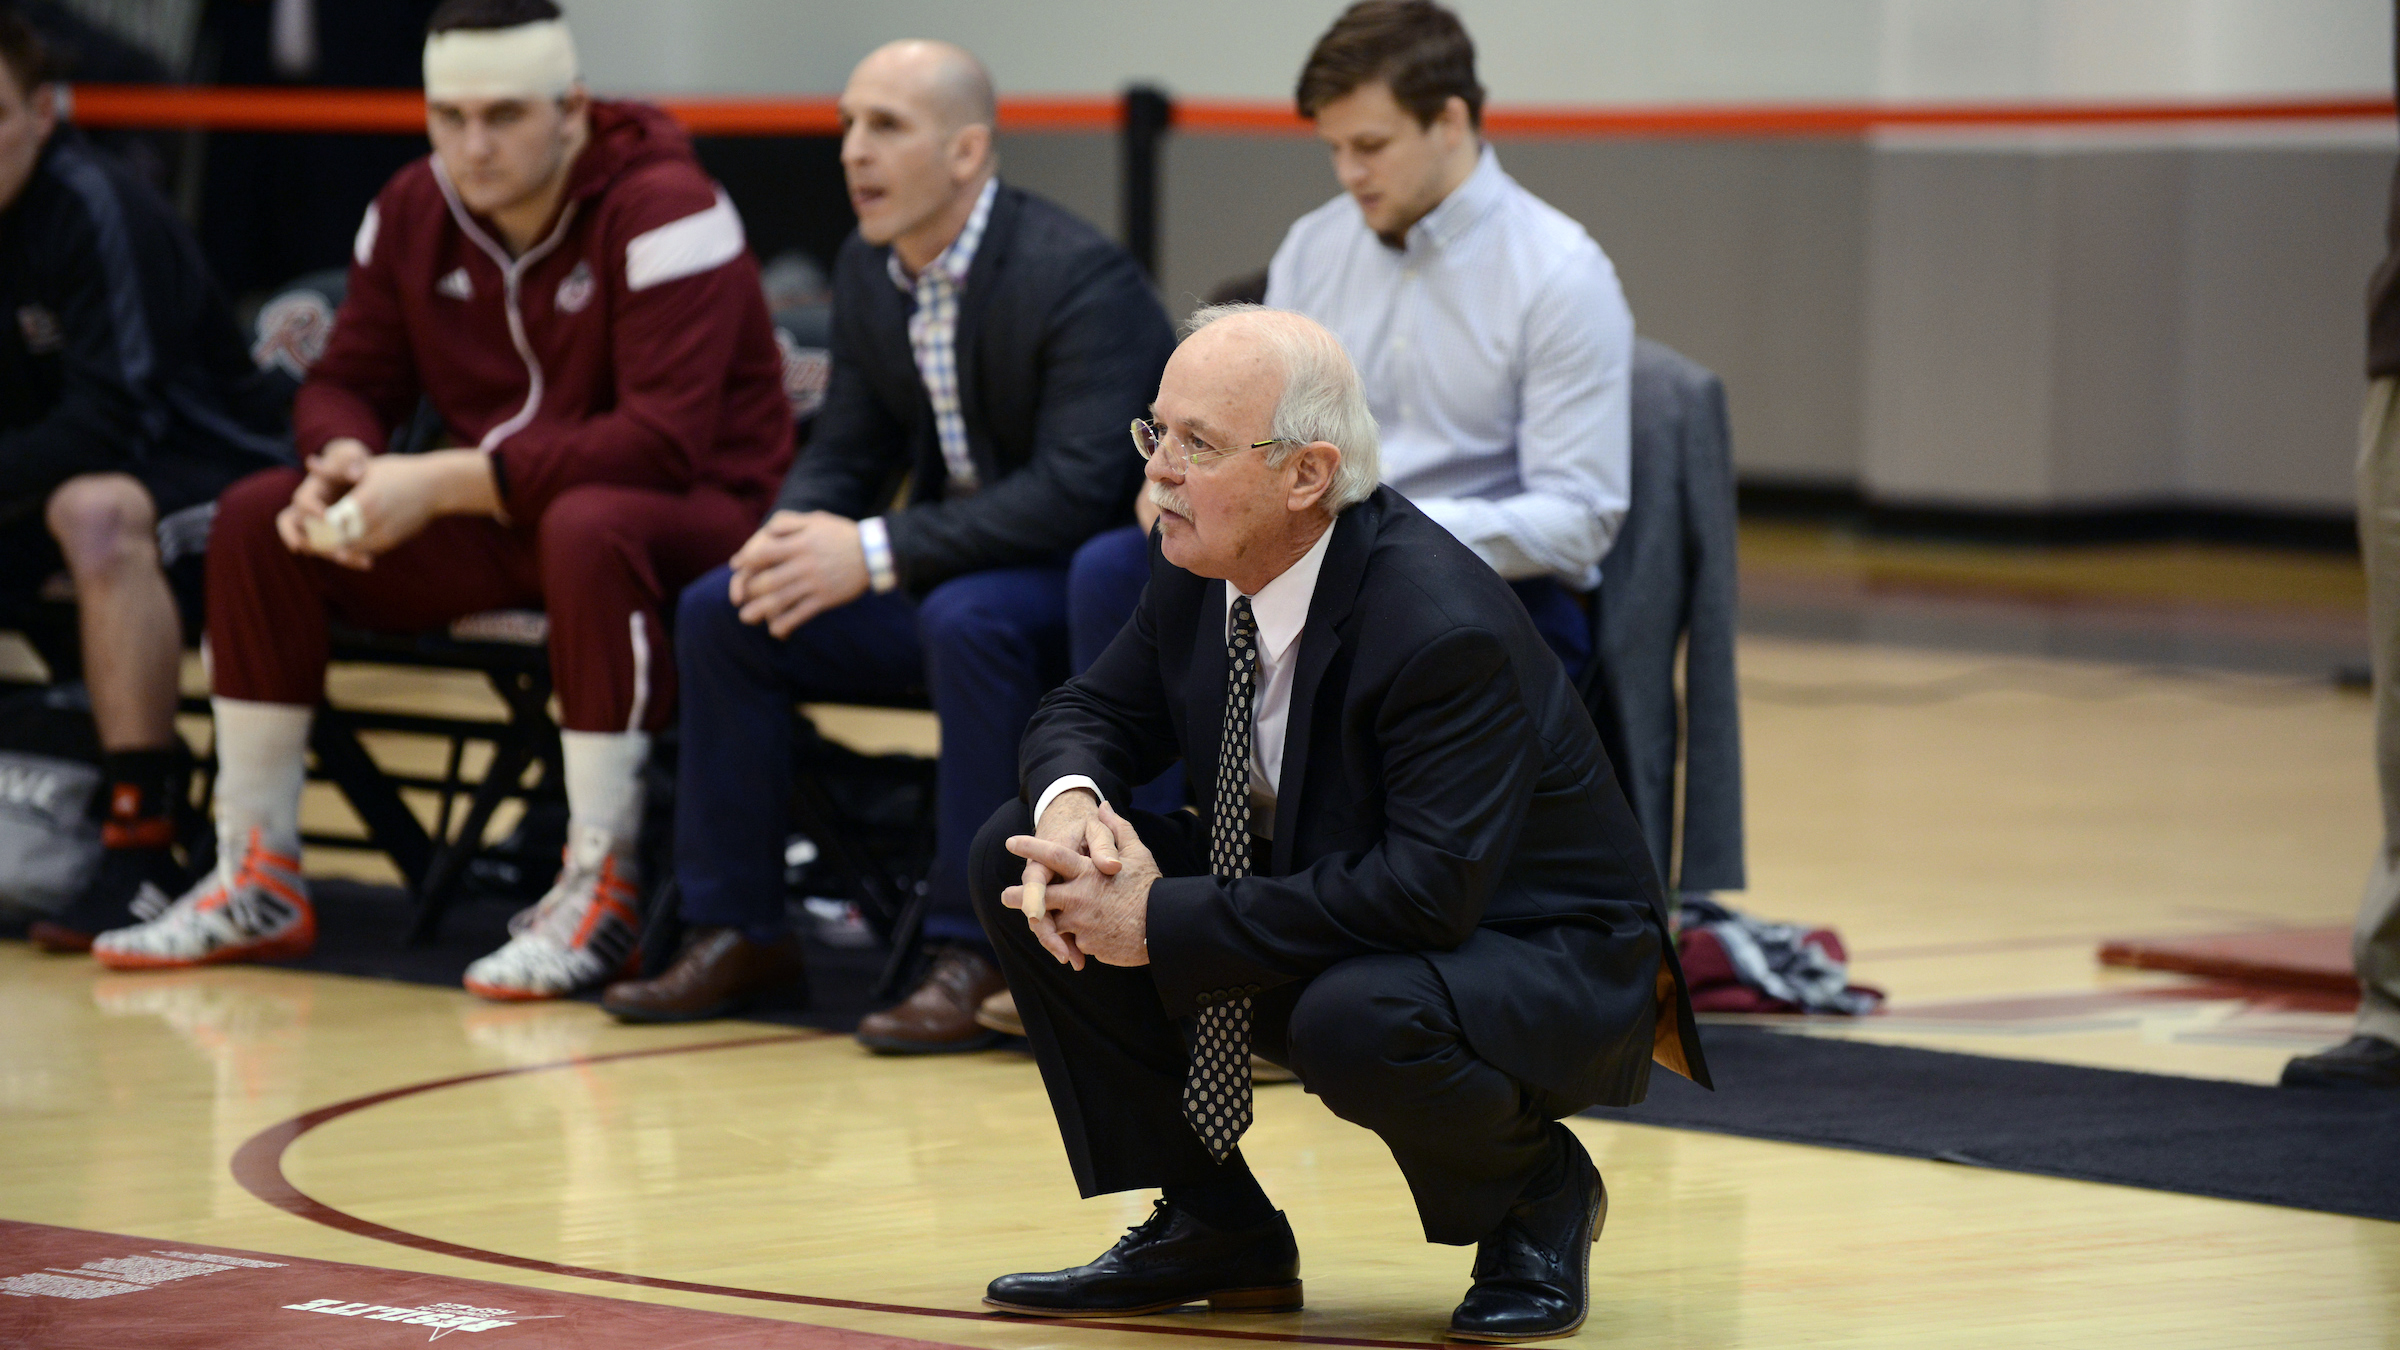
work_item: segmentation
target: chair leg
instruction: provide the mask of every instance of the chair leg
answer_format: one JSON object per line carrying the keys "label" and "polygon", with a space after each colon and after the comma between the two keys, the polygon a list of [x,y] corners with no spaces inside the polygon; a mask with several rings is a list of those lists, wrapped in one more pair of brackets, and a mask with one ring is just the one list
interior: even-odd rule
{"label": "chair leg", "polygon": [[799,830],[815,842],[835,867],[855,878],[862,907],[885,932],[890,951],[873,993],[878,998],[895,997],[914,963],[927,897],[921,887],[903,896],[875,857],[841,826],[841,814],[814,775],[803,773],[796,777],[793,804],[794,821]]}
{"label": "chair leg", "polygon": [[[419,909],[408,940],[414,946],[434,941],[441,921],[459,889],[467,865],[484,849],[483,835],[498,807],[507,799],[529,797],[520,780],[536,759],[553,768],[559,763],[559,736],[546,708],[553,686],[545,673],[486,670],[488,682],[510,709],[509,729],[494,743],[494,757],[470,800],[468,814],[455,834],[448,832],[448,793],[444,795],[441,823],[443,843],[434,852],[416,889]],[[448,781],[457,781],[461,744],[454,739]]]}
{"label": "chair leg", "polygon": [[399,867],[412,889],[421,886],[434,857],[432,840],[358,739],[354,724],[347,715],[329,705],[320,705],[311,724],[310,743],[322,775],[334,783],[368,829],[370,841]]}
{"label": "chair leg", "polygon": [[652,888],[641,915],[641,969],[644,977],[654,977],[664,972],[671,963],[680,946],[684,927],[680,913],[680,892],[676,881],[670,873],[663,882]]}
{"label": "chair leg", "polygon": [[906,990],[907,980],[922,946],[922,924],[929,902],[929,895],[924,882],[920,881],[903,904],[893,925],[889,950],[886,961],[870,994],[878,1001],[898,998]]}
{"label": "chair leg", "polygon": [[483,848],[483,835],[498,806],[509,797],[522,794],[518,781],[534,757],[533,735],[522,730],[496,746],[494,758],[471,801],[469,811],[457,834],[446,838],[425,869],[418,891],[418,915],[409,938],[412,945],[433,942],[440,923],[456,891],[467,863]]}

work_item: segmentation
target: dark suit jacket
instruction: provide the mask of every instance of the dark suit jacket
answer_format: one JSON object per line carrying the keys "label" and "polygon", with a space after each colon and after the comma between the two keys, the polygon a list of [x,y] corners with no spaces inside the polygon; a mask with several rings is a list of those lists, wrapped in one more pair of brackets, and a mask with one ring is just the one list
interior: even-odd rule
{"label": "dark suit jacket", "polygon": [[920,594],[952,576],[988,568],[1064,560],[1087,537],[1128,520],[1142,467],[1128,436],[1129,422],[1144,414],[1174,343],[1171,326],[1147,280],[1130,255],[1061,207],[1003,184],[998,190],[960,302],[956,347],[962,410],[981,490],[953,500],[933,415],[906,333],[914,300],[893,285],[888,250],[851,235],[835,262],[830,386],[809,440],[787,475],[777,509],[827,510],[856,520],[890,505],[904,479],[912,483],[908,505],[885,515],[900,584]]}
{"label": "dark suit jacket", "polygon": [[[1268,875],[1229,881],[1209,876],[1160,879],[1149,893],[1151,972],[1171,1013],[1313,977],[1342,960],[1375,953],[1423,953],[1443,976],[1475,1052],[1511,1074],[1581,1105],[1640,1101],[1652,1057],[1707,1083],[1649,854],[1575,689],[1508,586],[1477,556],[1387,487],[1338,518],[1299,643]],[[1166,563],[1153,543],[1151,578],[1133,619],[1086,674],[1050,694],[1033,719],[1020,754],[1028,801],[1064,775],[1087,774],[1113,802],[1182,754],[1199,800],[1212,802],[1225,697],[1224,587]]]}

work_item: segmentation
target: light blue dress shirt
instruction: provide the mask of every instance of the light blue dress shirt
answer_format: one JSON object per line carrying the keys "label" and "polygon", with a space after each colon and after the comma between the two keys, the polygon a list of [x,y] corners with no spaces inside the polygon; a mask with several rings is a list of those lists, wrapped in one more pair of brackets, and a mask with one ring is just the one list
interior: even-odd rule
{"label": "light blue dress shirt", "polygon": [[1634,325],[1612,263],[1581,226],[1510,179],[1488,145],[1469,179],[1409,230],[1399,251],[1380,241],[1345,194],[1294,223],[1270,266],[1266,304],[1307,314],[1338,334],[1357,365],[1382,434],[1382,478],[1511,580],[1549,575],[1578,590],[1591,590],[1629,501],[1629,399]]}

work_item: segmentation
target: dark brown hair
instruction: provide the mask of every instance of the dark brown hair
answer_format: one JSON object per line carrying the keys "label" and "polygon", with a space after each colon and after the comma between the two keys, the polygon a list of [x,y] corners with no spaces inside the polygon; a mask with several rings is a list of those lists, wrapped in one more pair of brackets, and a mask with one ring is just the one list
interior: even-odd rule
{"label": "dark brown hair", "polygon": [[446,0],[433,13],[428,23],[428,34],[437,34],[457,30],[480,30],[508,28],[562,18],[562,10],[551,0]]}
{"label": "dark brown hair", "polygon": [[1455,14],[1432,0],[1360,0],[1345,10],[1314,46],[1300,74],[1295,95],[1299,114],[1312,120],[1323,107],[1376,80],[1387,84],[1396,101],[1426,127],[1438,118],[1451,96],[1464,100],[1471,125],[1479,129],[1485,92],[1475,76],[1473,42]]}
{"label": "dark brown hair", "polygon": [[17,84],[21,95],[29,99],[37,87],[56,78],[52,55],[34,28],[15,9],[0,9],[0,64],[4,64]]}

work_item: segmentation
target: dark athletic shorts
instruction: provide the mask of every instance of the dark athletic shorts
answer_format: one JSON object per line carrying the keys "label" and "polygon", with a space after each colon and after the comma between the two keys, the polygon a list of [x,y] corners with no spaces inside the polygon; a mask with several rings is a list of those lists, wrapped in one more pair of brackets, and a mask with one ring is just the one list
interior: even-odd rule
{"label": "dark athletic shorts", "polygon": [[[149,491],[160,522],[168,579],[182,617],[186,642],[196,639],[203,615],[206,511],[227,486],[268,464],[250,457],[161,456],[131,471]],[[37,618],[46,604],[73,598],[65,580],[65,562],[45,522],[46,501],[21,506],[0,523],[0,627],[17,627]]]}

